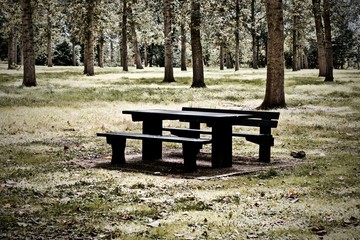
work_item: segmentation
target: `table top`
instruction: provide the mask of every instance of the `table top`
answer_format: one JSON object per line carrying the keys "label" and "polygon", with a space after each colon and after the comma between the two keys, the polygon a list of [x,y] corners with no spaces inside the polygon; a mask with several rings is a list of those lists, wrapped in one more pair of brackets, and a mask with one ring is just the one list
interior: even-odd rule
{"label": "table top", "polygon": [[126,114],[131,114],[134,121],[141,121],[148,117],[160,118],[164,120],[195,120],[199,121],[220,120],[235,120],[244,119],[248,118],[252,116],[251,114],[243,114],[223,113],[213,112],[191,111],[176,110],[158,109],[147,109],[143,110],[125,110],[121,113]]}

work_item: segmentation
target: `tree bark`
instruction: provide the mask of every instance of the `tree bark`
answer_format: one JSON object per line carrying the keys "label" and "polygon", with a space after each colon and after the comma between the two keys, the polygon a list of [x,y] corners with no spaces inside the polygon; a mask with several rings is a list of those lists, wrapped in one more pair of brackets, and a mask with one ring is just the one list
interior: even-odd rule
{"label": "tree bark", "polygon": [[200,24],[201,24],[200,1],[198,0],[192,0],[191,3],[191,21],[190,25],[191,33],[191,46],[192,50],[193,72],[193,79],[191,87],[194,88],[202,88],[206,87],[206,85],[204,81],[204,72],[203,65],[202,48],[201,43]]}
{"label": "tree bark", "polygon": [[134,62],[137,70],[138,69],[143,69],[143,67],[141,61],[141,56],[139,48],[139,46],[137,38],[136,27],[134,18],[131,7],[129,8],[130,22],[130,27],[132,40],[134,56]]}
{"label": "tree bark", "polygon": [[267,71],[266,88],[264,101],[262,103],[259,107],[261,109],[266,109],[279,108],[286,107],[285,99],[284,84],[284,37],[283,14],[283,9],[282,0],[266,0],[266,13],[268,29],[268,38],[267,42],[268,46],[267,53]]}
{"label": "tree bark", "polygon": [[186,61],[187,63],[186,50],[186,34],[185,25],[183,21],[181,24],[181,56],[181,71],[187,71],[187,66]]}
{"label": "tree bark", "polygon": [[235,71],[238,71],[239,69],[239,60],[240,42],[240,6],[240,0],[236,0],[236,17],[235,15],[236,20],[235,39]]}
{"label": "tree bark", "polygon": [[98,47],[98,64],[100,68],[104,68],[104,46],[105,40],[103,35],[101,35],[99,40]]}
{"label": "tree bark", "polygon": [[15,37],[13,33],[13,31],[12,29],[8,39],[8,69],[16,69],[15,54],[15,48],[16,46],[15,41]]}
{"label": "tree bark", "polygon": [[220,66],[220,70],[224,70],[224,48],[222,43],[220,46],[220,51],[219,56],[220,54],[219,58]]}
{"label": "tree bark", "polygon": [[128,67],[127,52],[127,0],[123,0],[123,7],[122,26],[122,44],[121,51],[122,49],[121,56],[121,61],[123,69],[123,71],[128,71]]}
{"label": "tree bark", "polygon": [[255,14],[255,6],[256,0],[252,0],[251,5],[251,27],[252,45],[252,68],[254,69],[258,69],[258,62],[257,45],[256,29]]}
{"label": "tree bark", "polygon": [[320,0],[312,0],[313,6],[313,11],[315,23],[316,36],[317,42],[317,52],[318,58],[319,76],[325,76],[326,72],[326,65],[325,48],[325,44],[323,27],[321,13]]}
{"label": "tree bark", "polygon": [[293,30],[292,28],[293,35],[292,44],[293,50],[292,48],[293,53],[293,57],[292,68],[293,71],[297,71],[300,70],[299,65],[299,57],[298,40],[298,29],[297,31],[298,23],[298,18],[300,17],[294,14],[293,19]]}
{"label": "tree bark", "polygon": [[87,0],[87,21],[86,42],[86,50],[87,48],[86,55],[86,72],[87,76],[93,76],[95,75],[94,66],[94,22],[95,0]]}
{"label": "tree bark", "polygon": [[47,66],[49,67],[53,67],[53,63],[52,58],[53,58],[52,49],[52,31],[51,14],[50,5],[49,3],[47,10],[47,28],[46,32],[47,38]]}
{"label": "tree bark", "polygon": [[23,85],[27,87],[35,86],[37,85],[36,81],[35,66],[34,39],[33,27],[32,16],[32,11],[31,0],[21,0],[22,14],[22,23],[23,45]]}
{"label": "tree bark", "polygon": [[163,5],[164,25],[164,41],[165,53],[164,60],[165,70],[163,82],[173,82],[175,81],[173,73],[173,61],[172,40],[172,34],[171,29],[172,21],[171,4],[171,0],[163,0]]}
{"label": "tree bark", "polygon": [[331,5],[330,7],[331,1],[329,0],[324,0],[323,5],[324,3],[324,11],[323,16],[324,20],[325,38],[325,48],[326,64],[326,68],[325,81],[334,81],[333,72],[333,54],[332,50],[331,33],[331,22],[330,11]]}
{"label": "tree bark", "polygon": [[145,67],[148,67],[148,49],[147,51],[148,46],[146,40],[144,43],[144,63]]}

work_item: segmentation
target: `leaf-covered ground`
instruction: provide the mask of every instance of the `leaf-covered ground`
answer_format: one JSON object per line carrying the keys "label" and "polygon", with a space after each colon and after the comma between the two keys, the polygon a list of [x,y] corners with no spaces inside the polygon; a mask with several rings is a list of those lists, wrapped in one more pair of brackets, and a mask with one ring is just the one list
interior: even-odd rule
{"label": "leaf-covered ground", "polygon": [[[317,77],[317,70],[286,71],[286,94],[287,108],[278,110],[281,114],[278,128],[274,131],[275,145],[272,150],[273,163],[267,166],[261,166],[254,161],[257,155],[257,146],[240,139],[234,139],[234,157],[237,162],[233,169],[215,170],[207,168],[208,149],[204,149],[200,159],[204,165],[196,175],[186,175],[181,172],[179,145],[167,144],[164,162],[153,165],[128,164],[126,168],[109,168],[110,148],[103,139],[95,136],[96,132],[112,130],[127,131],[140,131],[141,125],[120,113],[123,109],[157,108],[180,109],[184,106],[223,107],[252,109],[259,105],[263,99],[266,71],[245,69],[241,71],[206,69],[207,89],[190,89],[191,73],[175,70],[176,83],[162,84],[162,69],[150,68],[143,71],[131,69],[127,74],[116,68],[95,69],[98,74],[94,77],[82,76],[82,68],[37,67],[38,88],[21,88],[21,72],[5,70],[6,65],[0,65],[0,191],[0,239],[320,239],[359,239],[360,225],[360,191],[359,187],[360,163],[359,153],[360,117],[360,72],[356,70],[335,70],[335,83],[328,83]],[[127,148],[128,158],[138,159],[141,149],[140,141],[131,141]],[[307,157],[301,160],[290,157],[291,151],[305,151]],[[182,123],[166,122],[170,127]],[[241,174],[245,168],[251,173]],[[287,164],[279,168],[278,162]]]}

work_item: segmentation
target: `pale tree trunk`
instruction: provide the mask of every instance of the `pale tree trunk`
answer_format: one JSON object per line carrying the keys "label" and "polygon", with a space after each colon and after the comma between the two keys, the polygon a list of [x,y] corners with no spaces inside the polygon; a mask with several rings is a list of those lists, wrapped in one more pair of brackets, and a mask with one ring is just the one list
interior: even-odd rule
{"label": "pale tree trunk", "polygon": [[333,54],[332,50],[331,33],[331,25],[330,8],[331,0],[324,0],[324,11],[323,15],[324,19],[325,39],[325,48],[326,64],[326,68],[325,81],[334,81],[333,74]]}
{"label": "pale tree trunk", "polygon": [[128,71],[128,67],[127,50],[127,0],[123,0],[123,7],[122,26],[122,44],[121,51],[122,49],[121,56],[121,60],[123,71]]}
{"label": "pale tree trunk", "polygon": [[93,0],[87,0],[87,21],[86,42],[86,50],[87,48],[86,54],[86,72],[87,76],[93,76],[95,75],[94,68],[94,32],[93,34],[94,28],[94,19],[95,1]]}
{"label": "pale tree trunk", "polygon": [[15,46],[16,46],[15,42],[15,38],[12,30],[8,39],[8,69],[16,69],[15,54]]}
{"label": "pale tree trunk", "polygon": [[239,69],[239,60],[240,42],[240,34],[239,36],[240,28],[240,0],[236,0],[236,21],[235,38],[235,71],[238,71]]}
{"label": "pale tree trunk", "polygon": [[284,37],[283,14],[283,9],[282,0],[266,0],[266,13],[268,28],[268,38],[267,42],[268,46],[267,53],[267,71],[266,88],[264,101],[262,103],[259,107],[261,109],[266,109],[279,108],[286,107],[285,99],[284,84]]}
{"label": "pale tree trunk", "polygon": [[31,0],[21,0],[22,14],[22,24],[23,46],[23,85],[27,87],[35,86],[37,85],[36,81],[35,66],[35,56],[33,43],[34,43],[33,23],[32,20],[32,11]]}
{"label": "pale tree trunk", "polygon": [[77,64],[76,51],[75,53],[76,49],[76,43],[75,39],[73,39],[72,44],[72,56],[73,66],[76,66]]}
{"label": "pale tree trunk", "polygon": [[251,27],[252,45],[252,68],[254,69],[258,69],[258,62],[257,45],[256,29],[255,16],[255,6],[256,0],[252,0],[251,5]]}
{"label": "pale tree trunk", "polygon": [[103,35],[101,35],[99,40],[98,49],[98,65],[100,68],[104,68],[104,46],[105,40]]}
{"label": "pale tree trunk", "polygon": [[181,71],[187,71],[187,66],[186,61],[187,63],[186,50],[186,34],[185,25],[183,21],[181,24]]}
{"label": "pale tree trunk", "polygon": [[295,15],[293,17],[293,37],[292,42],[293,50],[292,48],[293,53],[293,57],[292,68],[293,71],[297,71],[300,70],[299,65],[299,58],[298,39],[298,29],[297,31],[298,24],[298,20],[299,16]]}
{"label": "pale tree trunk", "polygon": [[144,63],[145,67],[148,67],[148,51],[147,50],[148,46],[146,40],[144,43]]}
{"label": "pale tree trunk", "polygon": [[190,25],[191,33],[191,41],[193,69],[193,79],[191,87],[194,88],[202,88],[206,87],[204,80],[203,58],[202,55],[201,36],[200,31],[201,21],[200,4],[201,4],[199,0],[192,0],[191,3],[191,21]]}
{"label": "pale tree trunk", "polygon": [[137,38],[136,27],[133,14],[132,15],[132,10],[130,6],[129,10],[130,20],[130,27],[132,40],[134,56],[134,62],[137,70],[138,69],[143,69],[143,67],[141,61],[141,56],[139,48],[139,46]]}
{"label": "pale tree trunk", "polygon": [[315,23],[316,36],[317,42],[317,52],[318,58],[319,76],[325,76],[326,72],[326,65],[325,48],[325,44],[323,27],[321,13],[320,0],[312,0],[313,6],[313,11]]}
{"label": "pale tree trunk", "polygon": [[165,70],[163,82],[173,82],[175,81],[173,73],[173,61],[172,40],[172,36],[171,29],[172,21],[171,4],[171,0],[163,0],[163,5],[164,25],[164,38],[165,45],[164,43],[165,50],[165,54],[164,58],[165,62]]}

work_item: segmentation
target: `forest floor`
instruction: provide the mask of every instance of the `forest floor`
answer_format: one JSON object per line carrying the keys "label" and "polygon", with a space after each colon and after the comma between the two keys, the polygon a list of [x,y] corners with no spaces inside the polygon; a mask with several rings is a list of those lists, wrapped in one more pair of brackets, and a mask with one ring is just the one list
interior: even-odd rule
{"label": "forest floor", "polygon": [[[224,169],[211,169],[210,164],[210,149],[206,145],[199,156],[199,171],[195,173],[182,173],[181,147],[176,144],[165,144],[163,160],[145,164],[141,162],[141,141],[129,141],[126,154],[127,164],[120,167],[110,166],[111,149],[104,139],[96,137],[96,132],[113,131],[141,131],[141,124],[132,122],[130,116],[121,114],[122,110],[155,108],[180,109],[184,106],[193,106],[244,109],[254,109],[261,104],[265,90],[266,69],[242,69],[237,72],[230,70],[205,69],[206,89],[191,89],[191,68],[186,73],[174,68],[175,83],[167,84],[162,82],[163,68],[133,69],[125,73],[119,68],[96,68],[96,75],[92,77],[83,76],[81,67],[36,67],[38,87],[26,88],[21,86],[22,71],[7,70],[5,64],[0,64],[0,204],[0,239],[259,239],[359,239],[360,224],[360,70],[334,70],[335,82],[324,82],[317,70],[285,71],[285,87],[287,108],[276,110],[280,112],[279,127],[273,131],[276,145],[272,148],[271,164],[257,163],[258,146],[234,137],[234,167]],[[307,158],[297,159],[290,156],[291,151],[304,151]],[[178,126],[182,124],[168,121],[165,126]]]}

